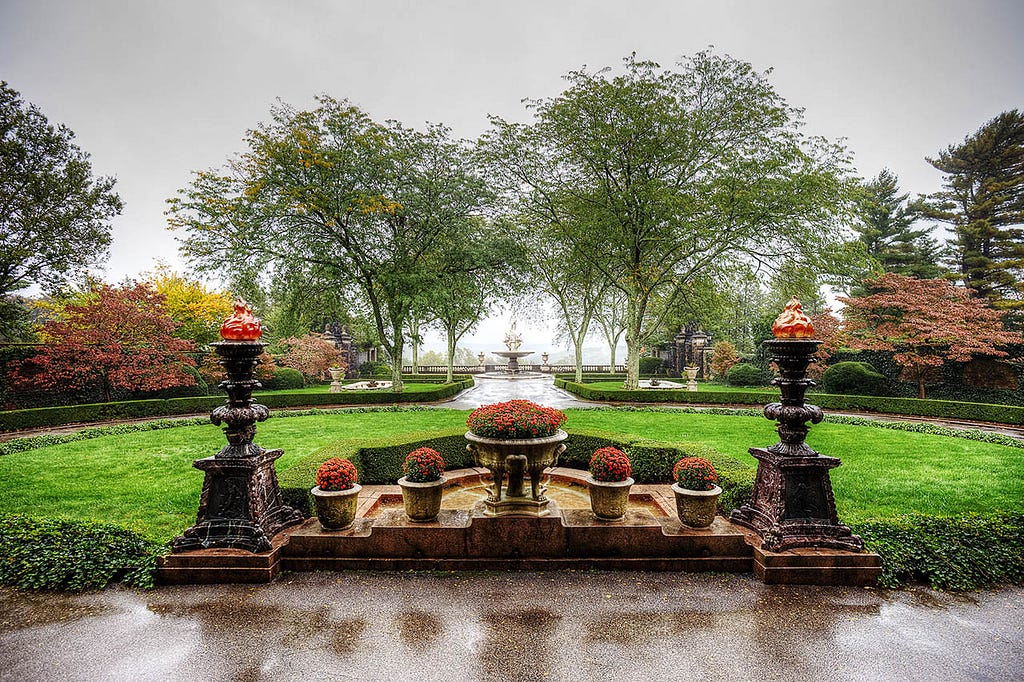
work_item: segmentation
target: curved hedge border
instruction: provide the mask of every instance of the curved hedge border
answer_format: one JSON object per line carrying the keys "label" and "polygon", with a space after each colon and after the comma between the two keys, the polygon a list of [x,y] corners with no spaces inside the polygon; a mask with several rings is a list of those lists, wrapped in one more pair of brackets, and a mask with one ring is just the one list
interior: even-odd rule
{"label": "curved hedge border", "polygon": [[[808,399],[824,409],[863,411],[903,415],[982,421],[1018,425],[1024,425],[1024,407],[951,401],[872,396],[853,396],[815,393]],[[600,401],[656,403],[660,402],[732,405],[737,404],[764,404],[766,396],[763,392],[739,391],[690,392],[685,390],[669,389],[653,391],[629,391],[622,389],[602,389],[583,384],[556,378],[555,386],[586,400]]]}
{"label": "curved hedge border", "polygon": [[[27,409],[0,412],[0,432],[77,423],[180,415],[211,411],[225,402],[224,396],[200,396],[198,397],[129,401]],[[440,385],[436,390],[404,394],[385,392],[308,394],[304,393],[266,393],[258,396],[258,402],[272,408],[300,407],[326,405],[374,405],[438,401],[453,397],[462,391],[473,386],[474,382],[471,376],[458,376],[453,383]],[[415,381],[416,377],[409,377],[409,383],[439,383],[435,381]]]}

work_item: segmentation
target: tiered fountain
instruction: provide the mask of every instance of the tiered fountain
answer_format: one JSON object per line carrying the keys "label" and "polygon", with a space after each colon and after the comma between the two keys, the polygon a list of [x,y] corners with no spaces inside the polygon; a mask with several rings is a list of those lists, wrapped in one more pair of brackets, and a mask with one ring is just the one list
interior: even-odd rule
{"label": "tiered fountain", "polygon": [[507,359],[508,364],[504,373],[511,376],[520,374],[518,362],[519,358],[525,357],[534,353],[534,351],[527,351],[519,350],[522,342],[522,337],[516,332],[516,322],[512,321],[510,329],[506,333],[504,341],[507,348],[505,351],[494,351],[494,354]]}

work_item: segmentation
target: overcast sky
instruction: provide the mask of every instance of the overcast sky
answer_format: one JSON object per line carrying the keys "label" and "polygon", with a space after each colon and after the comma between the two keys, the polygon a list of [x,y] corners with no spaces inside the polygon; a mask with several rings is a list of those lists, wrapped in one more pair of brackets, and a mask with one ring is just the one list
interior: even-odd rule
{"label": "overcast sky", "polygon": [[[555,96],[562,87],[561,75],[573,68],[617,66],[630,51],[667,66],[708,46],[772,71],[770,81],[791,104],[804,108],[809,133],[845,139],[861,175],[873,176],[886,166],[899,175],[904,192],[927,193],[939,189],[941,176],[923,160],[962,139],[1003,110],[1024,107],[1024,1],[863,0],[788,2],[669,1],[659,2],[560,2],[552,0],[221,2],[214,0],[57,2],[42,0],[0,0],[0,77],[52,120],[68,125],[92,157],[96,173],[116,176],[126,210],[114,222],[114,241],[105,276],[112,280],[135,275],[162,259],[179,266],[174,235],[165,230],[164,201],[189,181],[191,170],[216,166],[241,149],[244,132],[265,118],[275,97],[304,108],[318,92],[349,99],[377,119],[394,118],[413,126],[440,121],[469,139],[485,130],[487,114],[524,120],[521,98]],[[499,347],[505,321],[496,319],[463,343],[476,351]],[[548,331],[520,323],[527,347],[551,349]]]}

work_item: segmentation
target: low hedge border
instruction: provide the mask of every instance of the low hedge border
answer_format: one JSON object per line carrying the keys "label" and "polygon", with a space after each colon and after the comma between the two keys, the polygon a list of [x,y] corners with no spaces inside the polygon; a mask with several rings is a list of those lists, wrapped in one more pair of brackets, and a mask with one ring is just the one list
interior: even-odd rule
{"label": "low hedge border", "polygon": [[93,523],[60,519],[40,519],[22,515],[0,515],[0,583],[22,589],[75,591],[99,589],[111,583],[119,582],[132,587],[148,588],[153,587],[157,557],[167,552],[166,546],[149,540],[134,532],[109,523]]}
{"label": "low hedge border", "polygon": [[986,515],[970,515],[955,517],[939,517],[917,514],[870,520],[850,525],[853,531],[864,538],[866,547],[883,557],[883,570],[878,584],[884,587],[895,588],[915,580],[927,581],[934,589],[969,590],[999,584],[1024,584],[1024,513],[999,511]]}
{"label": "low hedge border", "polygon": [[[853,396],[815,393],[809,399],[824,409],[863,411],[913,416],[971,420],[1018,425],[1024,425],[1024,407],[1004,405],[937,400],[872,396]],[[603,401],[656,403],[660,402],[718,404],[764,404],[766,395],[762,392],[738,391],[693,392],[671,389],[652,391],[630,391],[619,389],[599,389],[583,384],[556,378],[555,386],[586,400]]]}
{"label": "low hedge border", "polygon": [[[0,412],[0,432],[77,423],[180,415],[210,411],[224,403],[224,396],[200,396],[186,398],[158,399],[25,409]],[[257,401],[271,408],[300,407],[326,405],[373,405],[418,402],[434,402],[447,399],[474,385],[473,377],[460,375],[454,383],[441,385],[437,390],[397,395],[386,391],[358,393],[333,393],[315,394],[282,392],[260,394]],[[438,383],[433,381],[420,382],[410,378],[408,383]]]}

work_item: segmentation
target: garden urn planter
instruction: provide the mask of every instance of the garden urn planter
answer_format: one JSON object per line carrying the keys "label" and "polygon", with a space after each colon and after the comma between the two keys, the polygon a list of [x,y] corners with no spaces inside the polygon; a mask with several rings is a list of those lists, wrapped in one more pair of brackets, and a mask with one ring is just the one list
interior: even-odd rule
{"label": "garden urn planter", "polygon": [[345,375],[345,370],[342,368],[336,367],[328,368],[332,381],[330,385],[329,392],[334,393],[340,393],[343,389],[343,385],[342,381]]}
{"label": "garden urn planter", "polygon": [[397,482],[401,488],[405,511],[410,520],[414,522],[429,522],[436,519],[440,511],[443,489],[447,479],[443,476],[436,481],[420,482],[407,481],[407,477],[400,478]]}
{"label": "garden urn planter", "polygon": [[675,495],[677,511],[680,522],[687,526],[695,528],[707,528],[712,524],[716,515],[717,503],[722,490],[719,486],[715,486],[712,490],[700,491],[682,488],[677,484],[673,484],[671,487]]}
{"label": "garden urn planter", "polygon": [[[564,441],[569,437],[565,431],[558,429],[554,435],[537,438],[513,439],[481,437],[467,431],[464,437],[468,440],[467,450],[472,454],[475,465],[491,470],[492,482],[488,489],[489,494],[484,503],[486,515],[493,516],[512,514],[543,516],[548,514],[549,499],[543,494],[542,475],[545,468],[557,466],[559,455],[565,451]],[[530,486],[528,492],[523,486],[528,478]],[[508,483],[503,485],[507,473]]]}
{"label": "garden urn planter", "polygon": [[318,486],[310,489],[314,499],[316,515],[321,525],[328,530],[342,530],[351,526],[356,516],[358,501],[358,494],[362,487],[356,483],[352,488],[338,491],[323,491]]}
{"label": "garden urn planter", "polygon": [[686,386],[686,390],[690,392],[694,392],[698,391],[698,387],[696,379],[699,368],[697,367],[684,367],[683,370],[687,381]]}
{"label": "garden urn planter", "polygon": [[608,482],[595,480],[592,476],[588,476],[587,480],[592,510],[599,520],[620,520],[625,516],[628,506],[629,493],[634,481],[633,477],[622,481]]}

